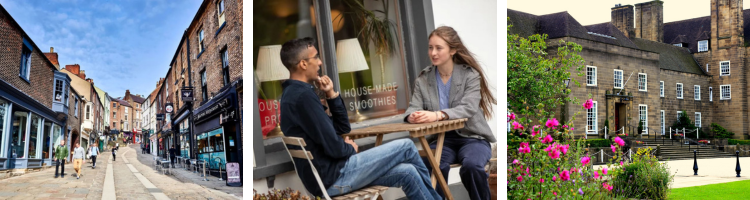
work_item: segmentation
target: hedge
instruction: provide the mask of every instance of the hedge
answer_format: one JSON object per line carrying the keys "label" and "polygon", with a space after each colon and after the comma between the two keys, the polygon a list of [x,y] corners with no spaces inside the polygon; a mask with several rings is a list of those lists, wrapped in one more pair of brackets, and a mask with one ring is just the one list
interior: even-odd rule
{"label": "hedge", "polygon": [[729,139],[728,142],[729,145],[750,145],[750,140],[743,140]]}
{"label": "hedge", "polygon": [[611,140],[607,139],[587,139],[586,141],[587,145],[590,144],[590,147],[610,147],[611,143],[612,143]]}

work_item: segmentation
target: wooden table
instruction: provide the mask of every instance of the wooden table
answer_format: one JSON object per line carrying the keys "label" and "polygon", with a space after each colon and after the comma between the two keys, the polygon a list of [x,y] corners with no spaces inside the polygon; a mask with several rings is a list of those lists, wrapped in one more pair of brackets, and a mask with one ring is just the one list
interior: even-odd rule
{"label": "wooden table", "polygon": [[[352,130],[350,133],[341,135],[343,137],[348,137],[353,140],[368,137],[376,137],[376,146],[381,145],[385,134],[408,131],[411,138],[418,138],[421,144],[423,149],[419,154],[427,157],[432,167],[433,178],[437,180],[437,182],[444,192],[445,198],[451,200],[453,199],[452,195],[439,167],[440,160],[445,136],[445,132],[463,128],[467,119],[457,119],[453,120],[450,120],[419,124],[400,123],[392,124],[385,124]],[[425,137],[429,135],[434,135],[437,134],[437,143],[435,152],[432,151]]]}

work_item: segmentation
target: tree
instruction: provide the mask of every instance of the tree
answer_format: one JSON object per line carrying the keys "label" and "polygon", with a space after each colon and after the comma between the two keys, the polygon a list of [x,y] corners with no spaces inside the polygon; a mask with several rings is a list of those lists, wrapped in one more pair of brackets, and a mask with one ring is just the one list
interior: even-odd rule
{"label": "tree", "polygon": [[[519,121],[526,123],[532,122],[532,118],[538,118],[540,122],[548,117],[554,116],[554,111],[557,106],[563,105],[567,102],[577,103],[577,99],[569,97],[570,91],[563,82],[571,77],[569,69],[574,69],[579,76],[583,76],[584,59],[578,53],[582,50],[582,46],[572,42],[566,42],[562,40],[556,41],[556,49],[549,50],[546,42],[547,38],[546,34],[541,35],[537,34],[524,38],[509,32],[512,25],[508,25],[507,48],[508,108],[521,117]],[[580,87],[579,82],[573,79],[574,84]]]}
{"label": "tree", "polygon": [[693,122],[686,113],[688,113],[684,110],[679,114],[678,118],[671,127],[671,128],[675,130],[679,130],[681,134],[684,127],[685,132],[689,132],[685,135],[685,137],[692,138],[696,138],[697,134],[696,131],[696,127]]}

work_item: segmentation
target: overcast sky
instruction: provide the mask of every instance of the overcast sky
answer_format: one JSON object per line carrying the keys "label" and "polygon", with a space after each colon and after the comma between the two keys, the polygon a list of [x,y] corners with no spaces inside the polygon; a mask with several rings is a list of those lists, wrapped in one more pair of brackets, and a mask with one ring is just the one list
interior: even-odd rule
{"label": "overcast sky", "polygon": [[117,0],[113,1],[93,0],[0,0],[0,4],[5,8],[43,52],[48,52],[51,46],[58,55],[61,68],[68,64],[79,64],[89,78],[94,79],[95,85],[114,97],[123,97],[127,88],[134,94],[149,95],[155,88],[159,77],[165,76],[172,58],[183,33],[195,15],[202,1],[198,0]]}
{"label": "overcast sky", "polygon": [[[588,0],[586,1],[580,0],[509,0],[507,4],[508,8],[536,15],[541,15],[560,12],[567,11],[583,26],[611,21],[611,9],[615,4],[632,5],[645,2],[649,2],[651,0]],[[663,14],[664,23],[707,16],[710,16],[710,8],[711,0],[663,0],[664,9]],[[742,9],[748,9],[750,4],[744,4]]]}

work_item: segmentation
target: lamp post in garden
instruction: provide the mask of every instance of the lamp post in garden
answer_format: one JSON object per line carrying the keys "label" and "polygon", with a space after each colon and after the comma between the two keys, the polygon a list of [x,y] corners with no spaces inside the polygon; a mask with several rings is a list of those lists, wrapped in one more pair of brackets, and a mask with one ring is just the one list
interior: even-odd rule
{"label": "lamp post in garden", "polygon": [[[564,103],[562,107],[561,108],[561,117],[563,122],[566,122],[567,120],[567,101],[563,101]],[[565,89],[563,89],[563,93],[564,95],[566,91],[569,87],[569,84],[571,80],[571,78],[566,78],[568,79],[563,80],[563,84],[565,85]]]}

